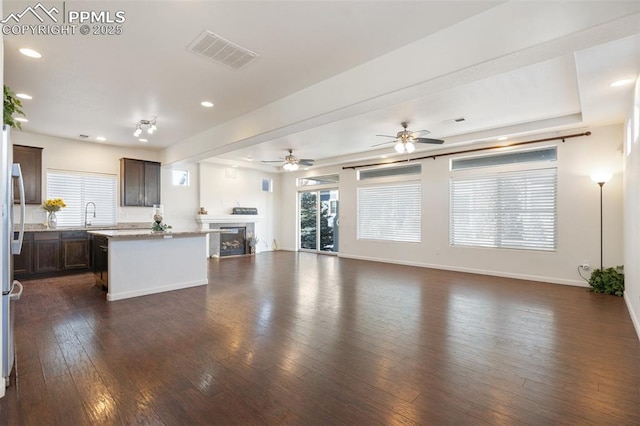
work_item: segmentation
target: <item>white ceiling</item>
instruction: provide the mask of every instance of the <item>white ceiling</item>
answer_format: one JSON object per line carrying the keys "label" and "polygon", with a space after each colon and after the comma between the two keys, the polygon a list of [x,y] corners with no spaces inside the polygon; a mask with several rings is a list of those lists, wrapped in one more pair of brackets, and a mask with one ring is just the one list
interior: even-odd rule
{"label": "white ceiling", "polygon": [[[13,36],[4,36],[4,79],[14,91],[30,93],[35,99],[23,103],[29,120],[24,131],[75,139],[81,134],[91,135],[87,143],[95,143],[95,136],[106,136],[108,144],[166,150],[167,163],[201,160],[213,156],[220,161],[248,166],[283,157],[288,147],[299,157],[315,158],[319,165],[369,158],[393,152],[392,145],[371,147],[385,140],[375,134],[396,134],[402,121],[410,121],[410,130],[429,129],[432,137],[445,139],[445,147],[487,141],[502,135],[513,137],[574,128],[623,122],[631,99],[632,85],[613,89],[608,84],[620,78],[636,78],[640,64],[640,2],[588,2],[280,1],[207,1],[99,2],[66,2],[67,9],[126,11],[122,35],[102,36]],[[186,51],[187,46],[207,29],[261,56],[242,70],[232,70]],[[158,132],[144,145],[132,136],[137,120],[158,117]],[[3,14],[22,11],[34,2],[4,1]],[[44,54],[36,61],[18,54],[19,47],[30,47]],[[207,110],[198,104],[205,99],[217,105]],[[463,116],[464,123],[442,123]],[[424,144],[422,150],[443,148]]]}

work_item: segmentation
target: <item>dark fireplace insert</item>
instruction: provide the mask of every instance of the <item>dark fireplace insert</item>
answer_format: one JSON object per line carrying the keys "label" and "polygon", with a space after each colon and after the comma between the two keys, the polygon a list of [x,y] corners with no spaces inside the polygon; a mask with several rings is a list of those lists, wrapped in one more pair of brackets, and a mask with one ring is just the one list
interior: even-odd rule
{"label": "dark fireplace insert", "polygon": [[220,233],[220,256],[226,256],[246,254],[246,227],[222,227],[220,228],[230,232]]}

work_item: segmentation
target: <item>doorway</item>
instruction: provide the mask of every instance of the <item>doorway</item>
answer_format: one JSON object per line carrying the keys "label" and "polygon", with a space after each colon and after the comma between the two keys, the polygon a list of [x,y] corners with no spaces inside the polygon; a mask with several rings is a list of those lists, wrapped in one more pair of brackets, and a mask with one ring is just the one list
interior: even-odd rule
{"label": "doorway", "polygon": [[339,250],[339,204],[338,189],[326,189],[314,191],[305,191],[299,192],[299,250],[310,251],[325,253],[337,253]]}

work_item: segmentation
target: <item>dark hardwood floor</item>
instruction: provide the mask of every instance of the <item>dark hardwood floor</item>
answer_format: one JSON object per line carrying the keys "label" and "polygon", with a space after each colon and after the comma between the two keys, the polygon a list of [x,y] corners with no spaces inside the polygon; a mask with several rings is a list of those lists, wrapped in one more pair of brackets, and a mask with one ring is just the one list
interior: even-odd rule
{"label": "dark hardwood floor", "polygon": [[17,379],[0,402],[0,423],[13,425],[148,424],[234,424],[371,425],[375,424],[548,425],[640,425],[640,344],[622,298],[592,294],[581,288],[352,260],[306,253],[276,252],[209,262],[210,285],[190,289],[108,303],[89,274],[25,282],[24,296],[16,306],[17,336]]}

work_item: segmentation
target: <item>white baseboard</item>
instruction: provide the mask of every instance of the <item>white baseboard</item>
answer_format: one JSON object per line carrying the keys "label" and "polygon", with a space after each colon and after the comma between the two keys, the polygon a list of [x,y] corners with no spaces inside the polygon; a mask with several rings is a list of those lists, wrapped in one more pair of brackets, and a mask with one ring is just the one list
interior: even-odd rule
{"label": "white baseboard", "polygon": [[294,252],[299,251],[295,248],[287,247],[279,247],[276,251],[285,251]]}
{"label": "white baseboard", "polygon": [[4,377],[0,377],[0,398],[4,397],[6,389],[6,385]]}
{"label": "white baseboard", "polygon": [[347,255],[339,253],[339,257],[361,260],[372,261],[410,266],[420,267],[434,269],[485,275],[524,280],[582,287],[588,287],[588,284],[582,280],[571,280],[552,277],[512,273],[500,271],[489,270],[470,268],[442,265],[430,264],[418,262],[399,261],[382,258],[369,257],[367,256]]}
{"label": "white baseboard", "polygon": [[626,292],[625,291],[624,296],[625,302],[627,306],[628,311],[632,320],[634,327],[639,339],[640,339],[640,322],[637,315],[636,314],[628,297]]}
{"label": "white baseboard", "polygon": [[111,293],[107,293],[107,301],[113,301],[136,297],[170,291],[183,289],[197,286],[206,285],[208,284],[208,278],[203,280],[199,280],[168,285],[166,286],[150,288],[133,291],[122,292],[115,294]]}

